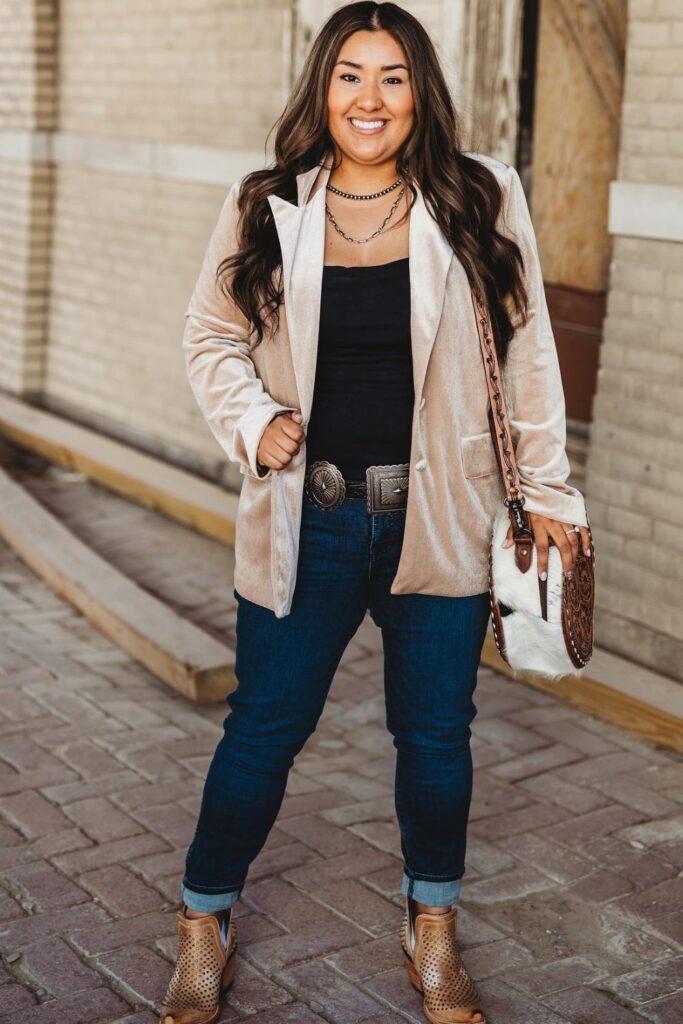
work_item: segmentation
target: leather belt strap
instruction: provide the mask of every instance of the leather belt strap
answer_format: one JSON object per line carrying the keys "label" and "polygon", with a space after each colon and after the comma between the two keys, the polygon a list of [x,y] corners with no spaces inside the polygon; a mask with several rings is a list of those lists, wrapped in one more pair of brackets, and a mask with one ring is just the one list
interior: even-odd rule
{"label": "leather belt strap", "polygon": [[359,481],[355,481],[345,480],[346,492],[346,497],[357,498],[367,498],[367,484],[365,480]]}

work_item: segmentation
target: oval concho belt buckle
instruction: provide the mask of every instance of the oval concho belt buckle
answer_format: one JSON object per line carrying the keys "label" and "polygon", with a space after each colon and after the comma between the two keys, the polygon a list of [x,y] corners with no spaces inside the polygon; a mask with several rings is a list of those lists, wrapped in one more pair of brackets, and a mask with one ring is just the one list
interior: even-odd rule
{"label": "oval concho belt buckle", "polygon": [[345,482],[341,471],[331,462],[324,460],[317,460],[311,464],[306,475],[306,493],[321,509],[330,510],[337,508],[344,500],[346,492]]}

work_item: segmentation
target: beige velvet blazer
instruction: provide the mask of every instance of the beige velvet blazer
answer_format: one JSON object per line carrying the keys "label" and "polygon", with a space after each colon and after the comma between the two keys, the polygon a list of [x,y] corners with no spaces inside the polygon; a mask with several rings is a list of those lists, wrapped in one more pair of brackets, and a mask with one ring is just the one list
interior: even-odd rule
{"label": "beige velvet blazer", "polygon": [[[298,204],[269,195],[282,252],[284,299],[279,328],[252,351],[247,320],[215,285],[216,267],[236,246],[238,180],[230,189],[211,237],[187,310],[182,345],[188,378],[201,412],[229,460],[237,462],[244,476],[237,513],[234,585],[239,593],[283,617],[290,612],[296,580],[306,457],[305,440],[285,469],[258,474],[256,454],[264,429],[277,413],[300,408],[305,432],[311,412],[314,388],[325,233],[325,188],[330,172],[330,156],[298,178]],[[414,391],[408,496],[403,544],[390,592],[461,596],[487,591],[488,551],[493,519],[504,494],[487,421],[488,397],[470,288],[464,269],[418,191],[409,222],[411,321]],[[529,321],[512,339],[503,377],[526,509],[577,525],[587,525],[584,496],[566,482],[570,471],[566,450],[565,404],[554,338],[550,324],[534,232],[526,199],[516,169],[490,156],[470,153],[494,171],[505,194],[498,229],[514,237],[523,251],[529,300]]]}

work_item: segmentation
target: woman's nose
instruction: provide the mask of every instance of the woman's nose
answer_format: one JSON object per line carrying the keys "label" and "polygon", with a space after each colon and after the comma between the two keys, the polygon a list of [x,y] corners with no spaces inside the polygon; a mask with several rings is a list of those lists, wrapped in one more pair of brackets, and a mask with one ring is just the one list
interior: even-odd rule
{"label": "woman's nose", "polygon": [[369,111],[374,112],[382,106],[382,101],[377,87],[373,86],[366,86],[362,93],[356,101],[358,106],[365,111]]}

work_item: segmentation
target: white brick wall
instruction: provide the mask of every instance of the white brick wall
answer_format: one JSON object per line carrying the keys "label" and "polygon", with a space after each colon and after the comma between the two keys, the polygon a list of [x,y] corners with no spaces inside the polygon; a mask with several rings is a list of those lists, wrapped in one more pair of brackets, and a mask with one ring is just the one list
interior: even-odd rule
{"label": "white brick wall", "polygon": [[630,0],[626,64],[626,73],[621,134],[621,148],[618,178],[629,181],[681,185],[683,181],[683,4],[678,0]]}
{"label": "white brick wall", "polygon": [[[188,385],[180,346],[184,325],[183,315],[201,263],[203,251],[228,189],[123,174],[95,173],[88,168],[60,167],[55,198],[52,291],[45,387],[48,404],[100,429],[201,468],[215,477],[228,472],[224,456],[201,417]],[[236,484],[242,479],[234,470],[229,477]]]}
{"label": "white brick wall", "polygon": [[[587,493],[597,552],[597,635],[601,644],[683,680],[683,239],[670,241],[616,235],[614,239],[607,317],[587,468]],[[683,3],[666,0],[631,0],[618,180],[657,186],[683,186]],[[647,214],[644,210],[638,231],[647,232]]]}
{"label": "white brick wall", "polygon": [[32,127],[34,123],[34,72],[33,39],[34,28],[33,5],[25,0],[4,0],[0,6],[0,123],[5,127]]}
{"label": "white brick wall", "polygon": [[[50,165],[29,158],[15,159],[0,158],[0,387],[22,394],[31,394],[40,390],[43,371],[50,254],[51,197],[53,170]],[[43,0],[0,0],[0,131],[23,138],[28,132],[53,128],[55,114],[55,2]]]}
{"label": "white brick wall", "polygon": [[[44,387],[48,404],[115,435],[239,485],[237,468],[229,466],[198,412],[186,379],[180,348],[184,312],[205,245],[228,187],[186,185],[143,174],[118,174],[60,165],[57,181],[49,355]],[[284,0],[235,0],[221,5],[164,0],[151,6],[132,0],[66,0],[61,5],[60,131],[154,142],[263,150],[265,137],[282,108],[285,91],[283,52]]]}
{"label": "white brick wall", "polygon": [[60,129],[65,130],[148,140],[260,149],[284,101],[283,31],[287,0],[231,0],[219,3],[199,3],[188,0],[159,0],[151,5],[135,0],[62,0],[60,18],[61,74],[60,87]]}

